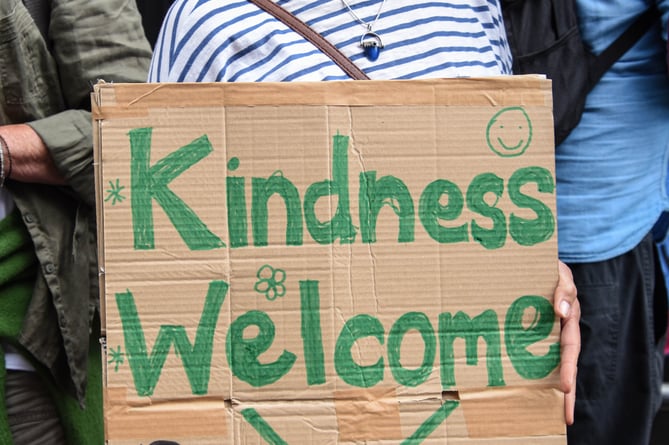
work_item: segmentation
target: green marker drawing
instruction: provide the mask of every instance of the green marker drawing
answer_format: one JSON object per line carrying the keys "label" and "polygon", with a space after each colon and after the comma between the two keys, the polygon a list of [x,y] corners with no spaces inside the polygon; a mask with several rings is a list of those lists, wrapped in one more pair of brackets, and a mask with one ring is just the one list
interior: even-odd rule
{"label": "green marker drawing", "polygon": [[126,197],[121,193],[125,187],[120,185],[119,179],[117,178],[115,183],[109,180],[109,189],[107,189],[107,197],[105,198],[105,202],[112,200],[111,201],[112,206],[123,201]]}
{"label": "green marker drawing", "polygon": [[116,301],[125,339],[125,349],[137,393],[141,396],[152,396],[169,353],[172,349],[181,360],[192,390],[192,394],[201,395],[207,394],[213,350],[214,335],[220,311],[230,286],[224,281],[217,280],[210,282],[199,324],[196,329],[194,342],[190,341],[184,325],[160,325],[153,348],[149,351],[133,294],[129,291],[116,293]]}
{"label": "green marker drawing", "polygon": [[521,107],[508,107],[501,110],[494,115],[489,122],[486,131],[486,138],[488,146],[497,154],[502,157],[514,157],[522,155],[530,145],[532,139],[533,131],[531,120],[525,110]]}
{"label": "green marker drawing", "polygon": [[[402,441],[402,445],[419,445],[441,424],[445,421],[452,412],[459,406],[459,402],[454,400],[447,400],[408,438]],[[258,413],[254,408],[248,408],[241,411],[241,413],[245,419],[260,435],[269,445],[289,445],[276,432]]]}
{"label": "green marker drawing", "polygon": [[440,408],[427,419],[414,433],[414,434],[402,442],[402,445],[417,445],[423,442],[451,413],[454,410],[459,406],[459,402],[454,400],[447,400],[442,404]]}
{"label": "green marker drawing", "polygon": [[187,246],[192,250],[210,250],[224,247],[225,243],[215,235],[187,204],[169,188],[170,183],[213,152],[213,148],[205,134],[152,164],[151,162],[152,134],[153,128],[137,128],[129,132],[131,152],[131,200],[134,240],[134,249],[139,250],[151,250],[155,248],[153,213],[153,200],[163,210]]}
{"label": "green marker drawing", "polygon": [[255,409],[249,408],[240,411],[246,420],[261,436],[269,445],[288,445],[271,427],[258,413]]}
{"label": "green marker drawing", "polygon": [[121,350],[121,346],[119,345],[115,351],[112,347],[110,350],[110,358],[108,361],[109,364],[114,364],[114,371],[118,373],[119,365],[120,365],[124,363],[124,354]]}
{"label": "green marker drawing", "polygon": [[285,285],[283,284],[286,278],[286,274],[284,270],[278,268],[276,269],[269,265],[263,265],[258,271],[256,275],[258,279],[254,287],[254,290],[259,293],[264,294],[268,301],[272,301],[279,297],[283,297],[285,295],[286,291]]}

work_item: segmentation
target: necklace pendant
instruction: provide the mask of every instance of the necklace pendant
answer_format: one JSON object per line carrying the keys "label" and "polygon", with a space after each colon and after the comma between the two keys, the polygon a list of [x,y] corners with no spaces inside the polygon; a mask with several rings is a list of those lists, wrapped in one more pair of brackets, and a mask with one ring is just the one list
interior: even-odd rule
{"label": "necklace pendant", "polygon": [[384,46],[380,37],[376,33],[369,31],[361,36],[360,45],[363,49],[364,54],[368,60],[372,61],[376,61],[379,57],[380,51]]}

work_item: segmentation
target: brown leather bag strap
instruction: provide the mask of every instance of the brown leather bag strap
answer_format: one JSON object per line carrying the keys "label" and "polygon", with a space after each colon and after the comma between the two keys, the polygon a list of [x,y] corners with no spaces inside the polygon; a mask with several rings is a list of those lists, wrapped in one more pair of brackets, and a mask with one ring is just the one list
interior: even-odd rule
{"label": "brown leather bag strap", "polygon": [[333,45],[307,25],[289,12],[275,3],[271,0],[249,0],[249,1],[281,21],[313,44],[320,50],[329,57],[345,72],[352,78],[356,80],[369,80],[369,77],[348,58]]}

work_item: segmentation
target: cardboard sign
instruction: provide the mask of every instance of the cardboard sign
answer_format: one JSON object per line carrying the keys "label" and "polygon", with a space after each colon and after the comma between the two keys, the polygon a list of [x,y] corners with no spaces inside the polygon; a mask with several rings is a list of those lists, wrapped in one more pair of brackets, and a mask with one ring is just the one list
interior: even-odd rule
{"label": "cardboard sign", "polygon": [[476,79],[301,83],[135,84],[98,84],[93,97],[99,213],[99,246],[105,334],[105,417],[107,442],[116,445],[150,444],[162,440],[182,445],[223,444],[566,444],[562,395],[558,389],[559,322],[552,309],[552,294],[558,278],[551,81],[533,76]]}

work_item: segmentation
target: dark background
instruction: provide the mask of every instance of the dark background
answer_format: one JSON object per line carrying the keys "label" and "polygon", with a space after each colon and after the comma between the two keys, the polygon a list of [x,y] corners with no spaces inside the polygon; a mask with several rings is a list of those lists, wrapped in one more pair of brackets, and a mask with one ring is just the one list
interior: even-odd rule
{"label": "dark background", "polygon": [[154,46],[159,33],[163,18],[174,0],[135,0],[142,16],[142,23],[145,30],[145,33],[152,47]]}

